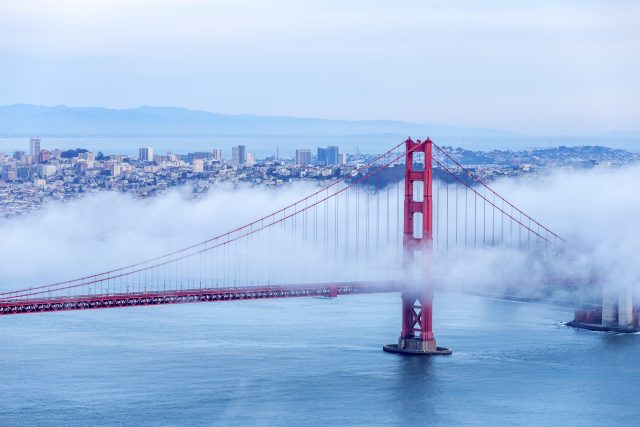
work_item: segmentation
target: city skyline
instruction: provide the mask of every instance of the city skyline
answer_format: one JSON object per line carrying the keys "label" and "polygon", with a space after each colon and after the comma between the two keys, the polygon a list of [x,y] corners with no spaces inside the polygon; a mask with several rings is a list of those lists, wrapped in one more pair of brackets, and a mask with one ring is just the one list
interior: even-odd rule
{"label": "city skyline", "polygon": [[[226,151],[219,148],[177,154],[173,152],[158,153],[153,146],[140,147],[135,154],[93,152],[85,148],[63,149],[48,145],[55,141],[39,138],[32,138],[28,141],[29,155],[25,149],[6,154],[0,151],[0,196],[3,200],[0,218],[26,214],[37,209],[48,201],[66,201],[75,199],[87,193],[112,192],[128,193],[139,198],[153,197],[180,188],[188,188],[197,195],[205,193],[220,185],[248,185],[260,188],[277,188],[294,182],[313,182],[321,184],[347,176],[361,166],[370,162],[377,154],[363,154],[356,148],[352,154],[345,153],[335,146],[296,149],[295,155],[278,155],[256,156],[242,144]],[[540,149],[528,151],[474,151],[450,147],[450,151],[463,163],[473,168],[482,179],[488,181],[542,174],[554,167],[581,169],[610,169],[632,164],[640,159],[640,154],[613,148],[582,146]],[[389,179],[394,180],[392,175],[380,179],[377,185],[384,185]]]}

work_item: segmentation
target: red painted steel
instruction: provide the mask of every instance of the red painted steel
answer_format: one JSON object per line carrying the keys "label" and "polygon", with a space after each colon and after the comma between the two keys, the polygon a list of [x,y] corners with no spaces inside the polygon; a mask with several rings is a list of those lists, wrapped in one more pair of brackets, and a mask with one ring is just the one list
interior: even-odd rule
{"label": "red painted steel", "polygon": [[62,298],[55,298],[33,299],[20,301],[0,302],[0,315],[20,314],[46,312],[92,309],[114,308],[146,305],[245,300],[320,296],[327,297],[336,297],[340,295],[397,292],[402,291],[402,283],[393,281],[386,282],[355,282],[304,284],[283,287],[279,286],[248,287],[215,289],[199,289],[163,291],[140,293],[129,293],[105,295],[91,295]]}
{"label": "red painted steel", "polygon": [[[433,237],[432,142],[428,137],[425,141],[414,141],[410,138],[405,141],[406,147],[405,177],[404,228],[403,242],[406,262],[410,263],[414,262],[414,251],[420,250],[427,254],[432,250]],[[406,290],[402,292],[402,328],[399,342],[399,346],[405,345],[410,346],[409,340],[432,341],[435,350],[435,341],[432,326],[432,290],[428,287],[418,290]],[[417,170],[414,161],[414,153],[424,153],[424,166],[422,171]],[[417,212],[422,214],[421,234],[416,237],[414,219]],[[416,200],[414,182],[422,182],[423,192],[421,200]],[[408,266],[410,270],[417,266]]]}
{"label": "red painted steel", "polygon": [[[419,139],[416,143],[410,138],[405,141],[406,146],[405,163],[405,188],[404,211],[404,229],[403,242],[406,249],[419,248],[427,249],[431,248],[433,237],[433,227],[432,170],[432,142],[429,138],[422,143]],[[418,237],[414,236],[414,217],[416,213],[422,213],[422,235]],[[414,153],[424,153],[424,168],[422,171],[416,170],[414,163]],[[423,192],[421,200],[415,200],[414,187],[415,182],[423,182]]]}

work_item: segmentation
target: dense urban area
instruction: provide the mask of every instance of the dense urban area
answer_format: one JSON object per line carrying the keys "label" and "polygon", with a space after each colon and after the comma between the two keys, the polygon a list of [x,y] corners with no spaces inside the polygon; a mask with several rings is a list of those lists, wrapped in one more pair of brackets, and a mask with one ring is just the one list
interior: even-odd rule
{"label": "dense urban area", "polygon": [[[317,148],[313,153],[310,149],[297,149],[294,158],[269,157],[258,159],[242,145],[233,148],[230,153],[223,153],[221,149],[213,149],[209,152],[195,152],[184,155],[172,154],[154,154],[152,146],[140,148],[138,157],[97,153],[80,148],[66,151],[43,149],[40,137],[24,141],[30,149],[9,154],[0,153],[0,218],[7,218],[34,211],[50,201],[74,199],[84,194],[100,191],[116,191],[142,198],[156,195],[180,187],[191,197],[206,193],[210,187],[223,183],[234,185],[258,185],[274,187],[298,180],[314,182],[320,185],[354,172],[376,158],[374,154],[341,153],[338,147]],[[522,151],[472,151],[460,148],[444,147],[455,159],[484,180],[489,181],[499,178],[543,173],[552,169],[573,168],[615,167],[640,160],[640,154],[617,149],[594,146],[580,146],[537,149]],[[395,174],[390,174],[387,179],[394,179]]]}

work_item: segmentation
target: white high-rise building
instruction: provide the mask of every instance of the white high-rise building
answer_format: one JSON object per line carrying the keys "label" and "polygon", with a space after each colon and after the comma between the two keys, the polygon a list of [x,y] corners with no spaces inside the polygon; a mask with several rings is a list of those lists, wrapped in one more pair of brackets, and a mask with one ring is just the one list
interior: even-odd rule
{"label": "white high-rise building", "polygon": [[219,148],[214,148],[213,151],[213,160],[220,161],[222,160],[222,150]]}
{"label": "white high-rise building", "polygon": [[254,166],[256,162],[254,154],[250,152],[247,152],[246,155],[246,159],[245,164],[250,167]]}
{"label": "white high-rise building", "polygon": [[40,154],[41,148],[41,139],[37,137],[31,137],[30,140],[30,154],[33,163],[39,163]]}
{"label": "white high-rise building", "polygon": [[41,169],[41,175],[44,177],[48,177],[52,176],[56,173],[57,167],[54,165],[43,165]]}
{"label": "white high-rise building", "polygon": [[142,161],[153,161],[153,149],[150,147],[141,147],[143,148],[139,148],[139,160]]}
{"label": "white high-rise building", "polygon": [[118,163],[112,163],[109,168],[110,174],[111,176],[116,177],[120,176],[121,172],[121,165]]}
{"label": "white high-rise building", "polygon": [[194,159],[192,165],[192,172],[197,173],[203,172],[204,170],[204,163],[203,159]]}

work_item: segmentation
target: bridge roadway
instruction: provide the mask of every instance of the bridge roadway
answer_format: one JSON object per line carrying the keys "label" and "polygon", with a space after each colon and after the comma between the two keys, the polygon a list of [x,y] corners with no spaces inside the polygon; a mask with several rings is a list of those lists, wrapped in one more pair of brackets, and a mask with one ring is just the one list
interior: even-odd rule
{"label": "bridge roadway", "polygon": [[76,310],[114,308],[167,304],[246,300],[301,297],[335,297],[339,295],[399,292],[407,288],[400,281],[370,282],[349,282],[306,284],[281,286],[238,287],[228,288],[189,289],[132,293],[101,294],[45,298],[5,299],[0,301],[0,316],[5,315]]}
{"label": "bridge roadway", "polygon": [[[380,293],[389,293],[416,290],[420,285],[410,285],[404,280],[392,280],[388,281],[362,281],[294,284],[277,286],[273,285],[245,287],[207,288],[101,294],[92,294],[73,296],[41,298],[35,295],[21,298],[10,293],[0,298],[0,316],[6,315],[92,309],[117,308],[152,305],[243,300],[302,297],[336,297],[340,295]],[[595,278],[585,279],[548,276],[534,281],[523,278],[509,280],[508,284],[515,289],[537,285],[550,290],[576,291],[587,286],[595,286],[600,282]],[[468,283],[468,287],[459,286],[459,290],[466,290],[480,295],[518,300],[548,300],[548,296],[523,298],[509,297],[502,293],[494,295],[489,288],[487,295]],[[442,289],[441,284],[433,283],[434,290]],[[564,303],[559,305],[568,305],[569,301]]]}

